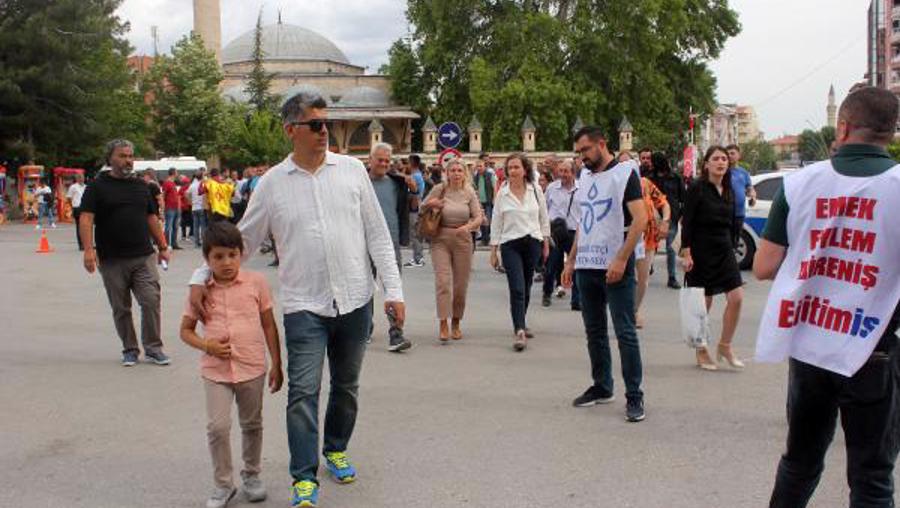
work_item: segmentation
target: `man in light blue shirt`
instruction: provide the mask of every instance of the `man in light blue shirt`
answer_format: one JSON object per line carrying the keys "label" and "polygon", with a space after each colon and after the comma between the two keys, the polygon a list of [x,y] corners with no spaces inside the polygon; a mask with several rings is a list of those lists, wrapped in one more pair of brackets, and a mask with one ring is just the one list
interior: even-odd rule
{"label": "man in light blue shirt", "polygon": [[738,164],[741,158],[741,152],[739,146],[732,144],[726,148],[729,158],[731,178],[731,185],[734,193],[735,203],[734,240],[736,244],[742,230],[744,221],[746,214],[746,206],[749,199],[750,206],[754,206],[756,201],[756,193],[753,187],[749,172]]}

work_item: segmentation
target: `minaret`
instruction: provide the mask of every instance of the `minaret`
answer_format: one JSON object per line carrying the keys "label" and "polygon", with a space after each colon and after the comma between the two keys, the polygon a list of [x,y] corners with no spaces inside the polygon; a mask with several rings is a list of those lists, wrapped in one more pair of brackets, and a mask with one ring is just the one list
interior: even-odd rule
{"label": "minaret", "polygon": [[221,27],[220,4],[219,0],[193,0],[194,16],[194,25],[193,32],[200,36],[203,41],[206,48],[215,54],[217,62],[221,63]]}
{"label": "minaret", "polygon": [[827,126],[834,128],[836,128],[836,117],[837,109],[835,97],[835,93],[833,85],[830,88],[828,97],[827,116]]}

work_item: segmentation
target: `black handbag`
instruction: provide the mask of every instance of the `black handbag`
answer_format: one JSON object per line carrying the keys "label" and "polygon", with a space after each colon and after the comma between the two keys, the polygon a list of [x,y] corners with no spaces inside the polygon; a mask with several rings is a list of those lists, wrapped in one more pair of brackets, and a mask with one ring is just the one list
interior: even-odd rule
{"label": "black handbag", "polygon": [[557,218],[550,222],[551,237],[555,245],[559,247],[566,244],[572,239],[567,224],[567,219],[570,213],[573,202],[575,191],[570,194],[570,198],[565,217]]}

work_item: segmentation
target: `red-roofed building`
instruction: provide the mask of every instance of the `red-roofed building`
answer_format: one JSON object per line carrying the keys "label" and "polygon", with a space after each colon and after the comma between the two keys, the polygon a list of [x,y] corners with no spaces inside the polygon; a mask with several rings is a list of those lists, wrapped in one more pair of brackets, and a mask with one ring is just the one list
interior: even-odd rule
{"label": "red-roofed building", "polygon": [[793,135],[785,135],[769,142],[769,143],[773,148],[779,160],[799,160],[799,136]]}

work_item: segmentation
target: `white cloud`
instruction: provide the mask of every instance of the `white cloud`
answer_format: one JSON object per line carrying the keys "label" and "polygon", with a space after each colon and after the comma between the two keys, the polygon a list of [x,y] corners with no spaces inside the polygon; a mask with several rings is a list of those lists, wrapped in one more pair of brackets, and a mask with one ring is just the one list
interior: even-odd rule
{"label": "white cloud", "polygon": [[868,0],[731,0],[731,6],[739,12],[744,31],[729,42],[720,58],[712,67],[718,79],[718,97],[721,102],[734,102],[756,106],[764,134],[769,140],[784,134],[796,134],[804,129],[823,126],[826,122],[827,93],[831,84],[835,86],[838,104],[852,85],[862,80],[866,71],[866,32]]}

